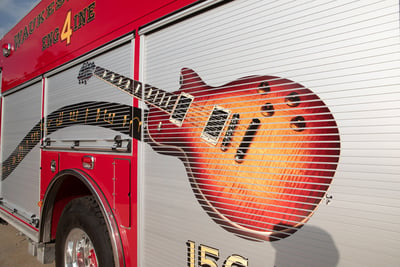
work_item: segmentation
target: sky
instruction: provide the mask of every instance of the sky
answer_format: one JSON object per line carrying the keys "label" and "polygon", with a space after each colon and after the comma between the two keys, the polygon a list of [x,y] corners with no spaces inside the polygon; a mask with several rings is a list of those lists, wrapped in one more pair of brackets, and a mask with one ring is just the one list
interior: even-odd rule
{"label": "sky", "polygon": [[0,39],[18,22],[41,0],[0,0]]}

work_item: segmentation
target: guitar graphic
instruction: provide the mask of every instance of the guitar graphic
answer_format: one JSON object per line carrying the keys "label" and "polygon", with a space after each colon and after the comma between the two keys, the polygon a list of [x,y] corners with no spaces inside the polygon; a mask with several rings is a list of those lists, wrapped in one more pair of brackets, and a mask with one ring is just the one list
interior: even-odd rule
{"label": "guitar graphic", "polygon": [[87,83],[88,79],[94,76],[146,103],[149,107],[145,122],[144,140],[150,143],[157,152],[178,157],[185,165],[193,191],[200,204],[214,221],[228,231],[247,239],[273,241],[286,237],[295,232],[308,220],[324,197],[336,171],[340,150],[340,140],[337,126],[331,112],[321,99],[310,90],[299,84],[287,79],[271,76],[253,76],[242,78],[218,87],[207,86],[193,70],[186,68],[182,69],[180,78],[181,88],[175,92],[168,92],[126,77],[95,65],[92,61],[82,64],[78,77],[79,83]]}

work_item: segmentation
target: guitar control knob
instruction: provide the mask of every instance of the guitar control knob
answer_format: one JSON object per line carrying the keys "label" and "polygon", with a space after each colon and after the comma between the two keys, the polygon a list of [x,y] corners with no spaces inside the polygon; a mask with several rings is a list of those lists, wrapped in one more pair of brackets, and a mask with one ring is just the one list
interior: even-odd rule
{"label": "guitar control knob", "polygon": [[261,82],[258,87],[258,93],[263,94],[268,94],[271,90],[271,89],[268,82],[266,81],[262,82]]}
{"label": "guitar control knob", "polygon": [[285,102],[289,107],[295,107],[299,105],[300,103],[300,99],[299,95],[295,92],[290,93],[287,97],[286,95]]}
{"label": "guitar control knob", "polygon": [[290,126],[293,130],[297,131],[301,131],[305,130],[306,124],[304,117],[300,116],[296,116],[298,117],[293,118],[290,123]]}
{"label": "guitar control knob", "polygon": [[270,103],[265,103],[261,108],[261,112],[263,116],[268,117],[270,117],[274,115],[274,108],[272,104]]}

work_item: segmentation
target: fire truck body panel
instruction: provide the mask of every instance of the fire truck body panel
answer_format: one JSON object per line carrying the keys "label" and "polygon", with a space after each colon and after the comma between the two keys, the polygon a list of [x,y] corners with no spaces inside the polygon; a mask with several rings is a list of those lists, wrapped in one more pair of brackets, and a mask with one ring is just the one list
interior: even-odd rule
{"label": "fire truck body panel", "polygon": [[[75,215],[96,249],[86,258],[96,266],[111,259],[115,266],[210,266],[217,267],[278,266],[396,266],[400,264],[398,253],[400,235],[397,230],[399,209],[399,153],[398,82],[400,52],[398,1],[293,2],[233,1],[120,1],[112,4],[105,1],[73,1],[55,0],[41,2],[2,39],[3,55],[0,60],[2,71],[0,216],[28,236],[31,241],[30,251],[42,262],[60,261],[60,248],[71,238],[64,221],[74,222],[67,212]],[[102,242],[110,246],[106,253],[99,253],[97,239],[83,222],[86,216],[97,216],[99,227],[107,232]],[[83,206],[81,214],[76,202]]]}
{"label": "fire truck body panel", "polygon": [[[396,265],[399,261],[392,249],[399,242],[393,236],[377,229],[389,229],[396,220],[397,197],[393,194],[397,189],[398,166],[394,167],[391,157],[398,157],[397,145],[391,144],[393,149],[387,150],[381,139],[393,140],[391,135],[398,127],[389,113],[382,110],[377,102],[383,101],[386,109],[398,109],[392,93],[398,90],[388,84],[397,84],[398,68],[393,66],[392,57],[399,59],[399,43],[392,38],[398,34],[398,12],[391,13],[392,3],[382,1],[379,6],[372,5],[354,6],[354,12],[349,6],[341,7],[334,5],[331,11],[325,4],[318,7],[303,4],[287,9],[284,4],[266,4],[262,2],[233,2],[155,32],[144,33],[144,76],[147,83],[173,91],[180,86],[176,77],[183,65],[196,70],[208,85],[221,85],[240,77],[268,72],[273,75],[289,77],[314,90],[327,104],[333,113],[340,131],[341,147],[340,164],[327,195],[312,218],[302,229],[289,238],[261,246],[254,244],[250,245],[246,239],[238,240],[227,231],[211,227],[212,222],[205,216],[200,216],[201,210],[189,195],[189,186],[179,180],[178,171],[182,174],[189,171],[183,166],[176,170],[177,159],[169,158],[165,166],[162,162],[167,161],[148,147],[145,152],[145,162],[157,167],[147,167],[145,187],[144,201],[145,233],[149,233],[143,243],[145,266],[155,266],[167,261],[179,266],[180,258],[171,258],[177,248],[185,250],[185,236],[193,236],[189,246],[195,244],[201,250],[202,245],[210,244],[215,250],[209,254],[219,253],[219,263],[231,254],[242,255],[252,255],[251,263],[255,266],[365,266],[383,264],[376,254],[386,255],[387,265]],[[169,199],[171,208],[162,212],[157,208],[165,199]],[[174,238],[165,238],[160,246],[156,246],[162,232],[173,233]],[[387,213],[381,209],[381,205],[395,205],[393,212]],[[378,14],[385,16],[385,22],[375,24]],[[381,184],[376,175],[382,172],[387,173]],[[382,71],[371,70],[371,65],[379,64]],[[392,167],[380,165],[383,159]],[[385,201],[380,198],[383,192],[388,197]],[[394,123],[393,127],[385,124],[390,120]],[[375,225],[373,231],[367,230],[371,224]],[[175,166],[168,173],[166,166]],[[166,256],[153,258],[154,253]],[[347,222],[345,227],[339,227],[343,221]],[[358,236],[350,240],[344,236]],[[371,257],[366,256],[366,251],[371,251]],[[255,34],[260,31],[269,32],[264,34]],[[363,232],[365,239],[360,241]],[[340,86],[344,91],[336,90]]]}
{"label": "fire truck body panel", "polygon": [[[2,90],[5,91],[55,68],[89,52],[122,36],[133,31],[137,28],[192,4],[195,0],[173,1],[164,1],[158,0],[147,3],[136,4],[129,1],[120,1],[114,5],[110,5],[105,1],[79,1],[79,3],[71,3],[65,0],[54,0],[52,1],[42,1],[2,38],[2,44],[13,43],[14,50],[22,52],[15,53],[13,61],[1,59],[2,65],[7,65],[7,69],[4,69]],[[64,27],[65,34],[70,29],[72,30],[64,39],[60,36]],[[39,45],[32,46],[28,43],[34,43]],[[26,62],[21,66],[20,62]],[[37,50],[42,51],[37,54]],[[69,36],[69,42],[66,37]]]}

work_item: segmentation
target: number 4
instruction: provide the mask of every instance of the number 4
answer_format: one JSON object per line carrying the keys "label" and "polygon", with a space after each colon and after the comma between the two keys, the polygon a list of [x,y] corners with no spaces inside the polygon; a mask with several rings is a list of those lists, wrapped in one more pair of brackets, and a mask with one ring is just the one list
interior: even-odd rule
{"label": "number 4", "polygon": [[66,40],[66,44],[69,45],[71,41],[72,30],[71,25],[71,11],[68,11],[63,27],[61,33],[61,41],[62,41]]}

